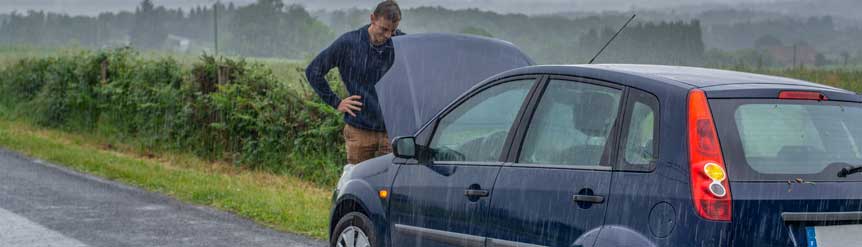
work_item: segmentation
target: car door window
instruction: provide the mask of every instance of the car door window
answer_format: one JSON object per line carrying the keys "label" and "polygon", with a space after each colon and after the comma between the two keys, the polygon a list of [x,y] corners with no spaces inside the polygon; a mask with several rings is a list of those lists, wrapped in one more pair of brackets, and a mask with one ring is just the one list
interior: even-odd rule
{"label": "car door window", "polygon": [[436,132],[431,141],[430,146],[433,152],[432,158],[436,161],[465,161],[488,162],[498,161],[506,139],[519,110],[535,80],[527,79],[503,83],[484,90],[468,99],[440,120]]}
{"label": "car door window", "polygon": [[551,80],[544,94],[540,100],[528,129],[519,158],[519,163],[563,165],[588,166],[599,166],[612,130],[617,118],[621,95],[621,90],[592,84],[561,80]]}
{"label": "car door window", "polygon": [[625,166],[623,169],[627,170],[648,171],[652,169],[657,158],[657,153],[658,142],[657,138],[658,122],[657,116],[658,108],[658,101],[656,97],[644,92],[637,90],[630,90],[628,113],[629,118],[624,136],[622,149],[623,158]]}

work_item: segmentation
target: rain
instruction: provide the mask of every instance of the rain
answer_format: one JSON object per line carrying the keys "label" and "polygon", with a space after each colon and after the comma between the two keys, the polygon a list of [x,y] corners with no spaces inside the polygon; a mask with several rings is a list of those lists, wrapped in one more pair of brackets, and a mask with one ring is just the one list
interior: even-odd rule
{"label": "rain", "polygon": [[[855,246],[862,241],[862,98],[862,4],[856,0],[458,0],[187,0],[0,0],[0,170],[10,171],[0,175],[0,216],[17,226],[0,226],[0,246],[149,246],[678,246]],[[228,240],[223,232],[237,232]]]}

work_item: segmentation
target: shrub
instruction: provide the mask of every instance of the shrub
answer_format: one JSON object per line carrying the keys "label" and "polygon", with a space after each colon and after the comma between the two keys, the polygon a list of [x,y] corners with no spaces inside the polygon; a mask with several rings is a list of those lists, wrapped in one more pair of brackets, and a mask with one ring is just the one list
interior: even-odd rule
{"label": "shrub", "polygon": [[[188,69],[170,57],[145,59],[137,52],[128,48],[35,59],[25,59],[0,71],[1,75],[14,75],[0,80],[0,95],[5,99],[3,103],[24,114],[18,114],[40,125],[74,131],[94,131],[118,141],[134,143],[145,150],[162,149],[194,153],[205,158],[230,161],[239,166],[295,175],[323,184],[333,184],[344,159],[343,141],[340,136],[342,123],[338,112],[318,100],[316,96],[303,86],[296,87],[296,82],[279,81],[268,67],[258,63],[250,63],[242,59],[233,59],[204,55]],[[297,69],[289,78],[300,78],[299,84],[304,82],[302,71]],[[102,74],[103,65],[107,68],[106,79]]]}

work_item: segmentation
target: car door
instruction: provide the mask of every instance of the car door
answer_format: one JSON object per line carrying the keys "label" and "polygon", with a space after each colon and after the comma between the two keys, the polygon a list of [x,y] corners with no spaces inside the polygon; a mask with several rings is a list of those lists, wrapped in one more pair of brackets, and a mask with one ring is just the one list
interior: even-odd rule
{"label": "car door", "polygon": [[532,102],[532,114],[525,114],[512,147],[507,164],[501,169],[494,188],[489,217],[488,246],[591,246],[602,225],[606,208],[605,199],[610,187],[611,165],[618,126],[623,88],[612,84],[589,80],[561,77],[551,77],[543,86],[545,91]]}
{"label": "car door", "polygon": [[392,246],[484,246],[484,227],[492,186],[502,164],[502,159],[506,156],[513,126],[536,83],[536,77],[525,77],[493,83],[466,97],[438,117],[436,123],[430,127],[433,134],[424,142],[418,137],[416,143],[429,147],[431,156],[429,161],[408,163],[400,166],[392,187],[390,206],[391,238]]}

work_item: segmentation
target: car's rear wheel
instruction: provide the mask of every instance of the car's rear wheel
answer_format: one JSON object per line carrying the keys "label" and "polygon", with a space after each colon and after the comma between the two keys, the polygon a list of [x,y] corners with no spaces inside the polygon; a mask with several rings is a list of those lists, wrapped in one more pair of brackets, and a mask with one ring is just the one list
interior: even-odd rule
{"label": "car's rear wheel", "polygon": [[334,233],[332,237],[330,246],[335,247],[376,247],[380,246],[370,220],[364,214],[357,212],[353,212],[345,215],[341,218],[336,226]]}

